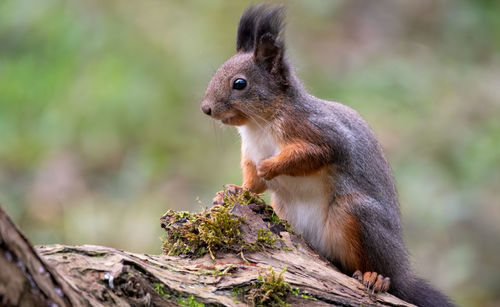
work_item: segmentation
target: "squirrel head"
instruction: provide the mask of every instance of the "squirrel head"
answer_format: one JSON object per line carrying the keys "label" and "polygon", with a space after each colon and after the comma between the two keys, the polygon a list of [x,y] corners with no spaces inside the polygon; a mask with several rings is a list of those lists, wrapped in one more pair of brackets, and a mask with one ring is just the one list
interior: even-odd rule
{"label": "squirrel head", "polygon": [[244,125],[248,120],[263,121],[270,121],[278,110],[289,87],[289,69],[284,56],[284,43],[281,36],[283,25],[284,10],[282,6],[272,8],[266,5],[248,7],[241,16],[237,33],[236,54],[224,63],[216,72],[212,78],[205,93],[201,106],[202,111],[206,114],[229,125]]}

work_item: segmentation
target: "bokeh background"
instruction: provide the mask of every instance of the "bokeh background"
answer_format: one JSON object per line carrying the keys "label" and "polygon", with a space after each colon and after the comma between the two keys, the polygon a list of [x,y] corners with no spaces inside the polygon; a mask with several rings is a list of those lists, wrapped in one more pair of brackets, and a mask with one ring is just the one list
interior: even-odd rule
{"label": "bokeh background", "polygon": [[[232,127],[222,127],[200,112],[199,104],[209,79],[218,66],[234,53],[236,25],[247,1],[112,1],[6,0],[0,2],[0,202],[33,243],[99,244],[139,252],[159,253],[161,232],[158,219],[167,209],[200,210],[225,183],[240,183],[239,158],[239,138]],[[377,135],[392,166],[400,195],[406,240],[417,272],[445,291],[462,306],[499,306],[500,298],[500,1],[431,0],[411,1],[314,0],[288,2],[288,52],[307,88],[316,96],[342,102],[356,109],[369,123]]]}

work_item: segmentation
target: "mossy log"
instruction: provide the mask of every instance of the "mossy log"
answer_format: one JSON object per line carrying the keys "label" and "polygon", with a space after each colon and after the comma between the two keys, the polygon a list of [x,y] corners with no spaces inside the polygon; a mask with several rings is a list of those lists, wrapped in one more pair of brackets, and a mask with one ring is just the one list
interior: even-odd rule
{"label": "mossy log", "polygon": [[[273,304],[299,306],[412,306],[389,294],[371,294],[356,280],[341,273],[298,236],[269,222],[269,213],[262,210],[262,204],[239,204],[237,199],[236,205],[231,208],[231,214],[244,218],[240,228],[243,240],[238,248],[221,248],[197,258],[182,253],[178,256],[138,254],[106,247],[87,245],[80,246],[50,245],[32,247],[0,207],[0,305],[5,306],[213,306],[242,306],[256,304],[269,305]],[[277,301],[268,300],[274,290],[266,290],[260,297],[261,301],[254,300],[259,287],[264,288],[270,279],[280,287]],[[260,240],[259,233],[278,233],[275,240],[263,240],[264,245],[252,245]],[[167,215],[162,221],[162,227],[167,227],[165,218],[172,217]]]}

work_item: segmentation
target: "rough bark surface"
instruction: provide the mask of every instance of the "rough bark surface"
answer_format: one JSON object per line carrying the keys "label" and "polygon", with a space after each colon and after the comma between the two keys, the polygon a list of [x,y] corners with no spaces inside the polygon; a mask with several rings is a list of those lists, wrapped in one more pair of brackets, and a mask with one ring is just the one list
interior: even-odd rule
{"label": "rough bark surface", "polygon": [[[300,289],[301,293],[307,292],[313,299],[288,294],[286,302],[294,306],[412,306],[388,294],[372,294],[366,291],[359,282],[341,273],[299,238],[287,232],[282,232],[283,243],[288,248],[241,254],[217,254],[215,261],[208,256],[196,259],[176,256],[137,254],[110,248],[90,245],[79,246],[51,245],[32,247],[0,207],[0,302],[2,306],[115,306],[197,306],[206,305],[229,306],[246,306],[234,296],[233,289],[254,283],[260,274],[265,274],[270,266],[278,274],[286,267],[284,278],[292,287]],[[256,213],[245,211],[249,220],[261,220]]]}
{"label": "rough bark surface", "polygon": [[39,255],[25,237],[13,223],[0,206],[0,306],[83,306],[88,302],[76,287],[71,286],[64,277],[59,274],[55,268],[47,264]]}

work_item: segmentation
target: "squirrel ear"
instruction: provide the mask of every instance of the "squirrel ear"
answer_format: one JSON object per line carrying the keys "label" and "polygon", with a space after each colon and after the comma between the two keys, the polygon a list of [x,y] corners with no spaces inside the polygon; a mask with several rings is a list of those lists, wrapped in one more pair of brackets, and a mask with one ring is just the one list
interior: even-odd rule
{"label": "squirrel ear", "polygon": [[283,55],[283,50],[279,43],[278,43],[273,35],[269,33],[265,33],[265,34],[261,36],[258,43],[256,44],[254,52],[254,58],[257,63],[261,65],[270,72],[276,72],[279,67],[282,63]]}
{"label": "squirrel ear", "polygon": [[280,37],[283,26],[283,19],[284,11],[283,7],[277,7],[264,12],[259,19],[256,27],[255,34],[254,58],[257,63],[262,66],[268,71],[272,73],[281,72],[284,65],[283,61],[284,49],[284,44]]}

